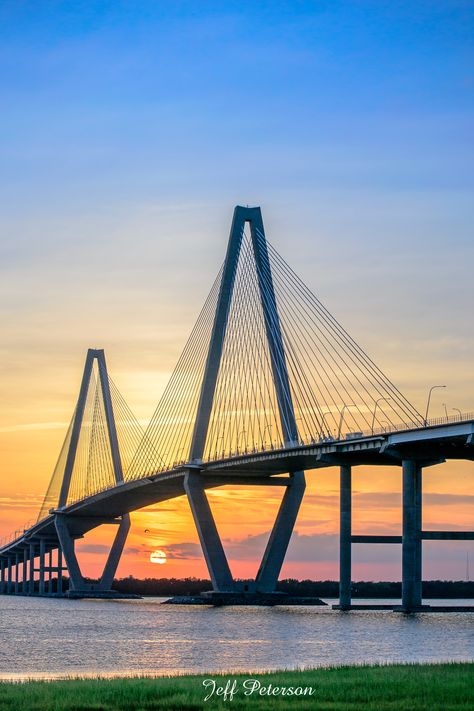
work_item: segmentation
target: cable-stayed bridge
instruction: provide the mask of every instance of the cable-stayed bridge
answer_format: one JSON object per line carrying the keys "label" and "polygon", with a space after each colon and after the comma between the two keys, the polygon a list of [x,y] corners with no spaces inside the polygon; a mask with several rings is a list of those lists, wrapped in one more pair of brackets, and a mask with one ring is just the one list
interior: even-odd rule
{"label": "cable-stayed bridge", "polygon": [[[112,595],[111,586],[130,526],[130,512],[184,494],[188,498],[215,594],[270,594],[274,592],[305,490],[305,471],[332,466],[340,467],[340,608],[351,608],[351,551],[353,543],[400,543],[402,547],[402,610],[411,611],[421,607],[422,543],[425,539],[474,539],[474,532],[424,531],[422,527],[422,469],[449,459],[474,459],[474,413],[429,421],[428,410],[422,415],[352,338],[266,240],[260,208],[235,207],[226,257],[147,429],[143,430],[107,372],[104,351],[89,349],[76,407],[37,520],[0,544],[0,592],[23,594],[53,594],[53,576],[59,580],[54,594],[62,594],[62,575],[68,571],[70,596]],[[233,578],[205,490],[227,484],[281,486],[284,493],[255,581],[244,584]],[[403,487],[403,532],[401,536],[352,536],[351,515],[352,467],[360,465],[389,465],[401,467]],[[94,527],[116,523],[117,533],[99,582],[88,583],[81,572],[74,543]]]}

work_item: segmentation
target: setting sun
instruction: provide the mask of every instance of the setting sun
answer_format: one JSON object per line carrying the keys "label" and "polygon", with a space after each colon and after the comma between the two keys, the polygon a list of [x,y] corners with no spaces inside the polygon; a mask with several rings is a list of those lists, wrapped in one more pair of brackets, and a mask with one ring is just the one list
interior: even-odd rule
{"label": "setting sun", "polygon": [[167,561],[166,554],[164,551],[160,550],[155,550],[157,551],[152,552],[150,556],[150,562],[152,563],[161,564],[165,564]]}

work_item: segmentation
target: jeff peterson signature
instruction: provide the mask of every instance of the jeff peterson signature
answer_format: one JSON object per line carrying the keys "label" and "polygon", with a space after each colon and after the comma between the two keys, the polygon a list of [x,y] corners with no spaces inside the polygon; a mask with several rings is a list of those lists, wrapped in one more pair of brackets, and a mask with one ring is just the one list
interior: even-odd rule
{"label": "jeff peterson signature", "polygon": [[211,678],[206,678],[202,683],[206,693],[203,701],[207,701],[213,698],[219,698],[225,701],[232,701],[237,694],[242,694],[245,696],[250,696],[254,695],[259,696],[313,696],[316,690],[312,687],[294,686],[277,686],[271,683],[263,684],[257,679],[249,678],[243,680],[231,679],[217,681]]}

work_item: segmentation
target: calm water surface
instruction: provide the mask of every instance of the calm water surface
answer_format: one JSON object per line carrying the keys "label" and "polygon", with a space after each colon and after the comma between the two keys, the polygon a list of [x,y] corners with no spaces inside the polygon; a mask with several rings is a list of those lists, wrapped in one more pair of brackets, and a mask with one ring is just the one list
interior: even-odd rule
{"label": "calm water surface", "polygon": [[[162,606],[159,598],[129,601],[62,600],[0,596],[0,678],[75,675],[169,674],[224,671],[251,671],[365,662],[474,660],[474,613],[422,613],[410,616],[389,612],[337,613],[326,607],[240,607],[210,608],[202,606]],[[451,604],[464,604],[453,600]]]}

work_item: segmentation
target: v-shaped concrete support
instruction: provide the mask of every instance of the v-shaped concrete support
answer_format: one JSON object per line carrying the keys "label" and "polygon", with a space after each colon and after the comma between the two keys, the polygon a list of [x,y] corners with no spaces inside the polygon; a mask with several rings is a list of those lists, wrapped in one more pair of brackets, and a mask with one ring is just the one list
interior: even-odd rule
{"label": "v-shaped concrete support", "polygon": [[[184,484],[208,569],[214,591],[219,592],[241,591],[241,587],[233,578],[205,490],[206,484],[206,475],[196,470],[189,470],[186,475]],[[296,472],[287,479],[285,492],[259,568],[255,582],[249,591],[254,592],[269,593],[275,590],[296,520],[305,489],[305,481],[304,472]],[[258,482],[248,478],[248,484],[266,485],[260,476]],[[228,483],[232,484],[232,478],[228,477]],[[242,477],[237,482],[243,484]]]}
{"label": "v-shaped concrete support", "polygon": [[58,537],[68,569],[70,581],[70,590],[74,592],[109,592],[119,563],[130,527],[130,514],[124,514],[120,520],[113,519],[109,523],[118,523],[118,529],[101,576],[97,584],[86,583],[82,574],[75,549],[75,540],[70,527],[70,516],[58,513],[55,517],[55,525]]}

